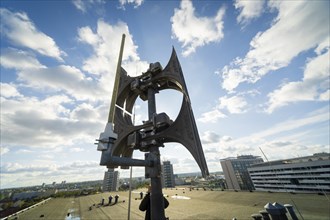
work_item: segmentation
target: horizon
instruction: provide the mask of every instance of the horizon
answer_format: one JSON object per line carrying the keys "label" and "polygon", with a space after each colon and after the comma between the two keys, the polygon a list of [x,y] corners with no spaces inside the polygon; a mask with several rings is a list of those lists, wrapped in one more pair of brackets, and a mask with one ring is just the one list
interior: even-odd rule
{"label": "horizon", "polygon": [[[102,179],[94,180],[75,181],[72,182],[64,180],[61,181],[66,181],[65,185],[66,184],[82,183],[86,182],[103,181],[103,177]],[[8,188],[1,188],[0,190],[5,190],[21,188],[28,187],[26,188],[42,186],[44,183],[43,183],[40,184],[27,186],[23,186]],[[181,175],[186,174],[184,175],[193,174],[200,174],[201,176],[201,172],[199,171],[195,171],[197,172],[183,173],[174,173],[174,175]],[[119,179],[124,180],[124,179],[128,179],[131,177],[121,177],[120,174],[120,170],[116,170],[119,172]],[[137,178],[145,178],[145,176],[132,176],[132,179]],[[218,173],[219,172],[224,172],[222,171],[213,171],[215,172],[210,172],[210,174]],[[45,182],[46,186],[48,185],[52,185],[52,183],[46,183]],[[63,184],[60,182],[56,182],[56,184]]]}
{"label": "horizon", "polygon": [[[84,1],[80,0],[60,1],[17,1],[3,0],[0,7],[1,29],[1,155],[0,188],[9,188],[62,179],[80,182],[92,179],[102,179],[106,168],[99,166],[101,154],[93,143],[105,129],[122,33],[126,35],[122,66],[132,77],[147,71],[149,63],[159,62],[164,68],[170,58],[172,47],[176,50],[188,90],[195,119],[209,171],[221,170],[220,159],[245,154],[262,155],[261,148],[269,160],[274,160],[304,156],[322,152],[330,152],[329,133],[330,67],[329,40],[330,1],[275,1],[271,0],[249,1],[240,0],[226,1],[160,1],[126,0],[110,1],[98,0]],[[170,160],[176,173],[199,171],[197,163],[187,149],[179,144],[171,143],[160,149],[162,160]],[[156,94],[157,112],[165,112],[173,120],[177,117],[183,96],[179,91],[168,90]],[[147,119],[147,104],[139,99],[135,105],[135,120],[137,124]],[[135,175],[144,176],[144,167],[134,168]],[[134,151],[133,158],[144,159],[144,152]],[[123,170],[121,174],[129,176],[129,170]]]}

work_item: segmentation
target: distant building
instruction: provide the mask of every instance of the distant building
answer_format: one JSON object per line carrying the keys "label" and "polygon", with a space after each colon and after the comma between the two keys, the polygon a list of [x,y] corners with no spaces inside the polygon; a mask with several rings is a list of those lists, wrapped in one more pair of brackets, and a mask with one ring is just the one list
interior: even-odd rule
{"label": "distant building", "polygon": [[36,198],[45,198],[49,197],[57,192],[53,189],[51,190],[46,190],[48,191],[42,190],[44,191],[30,191],[24,192],[14,193],[12,199],[14,201],[22,200],[26,200]]}
{"label": "distant building", "polygon": [[13,201],[21,200],[25,200],[29,199],[36,198],[42,193],[40,192],[34,191],[31,191],[27,192],[23,192],[15,193],[12,198]]}
{"label": "distant building", "polygon": [[330,153],[320,153],[309,156],[289,159],[272,161],[253,165],[248,169],[253,183],[256,190],[260,191],[303,192],[330,192]]}
{"label": "distant building", "polygon": [[119,173],[113,169],[108,169],[108,171],[106,171],[104,175],[103,186],[103,190],[104,192],[109,191],[118,191],[119,181]]}
{"label": "distant building", "polygon": [[177,176],[179,175],[174,175],[175,183],[176,186],[180,185],[184,185],[185,183],[184,179],[179,177]]}
{"label": "distant building", "polygon": [[173,172],[173,167],[170,161],[164,161],[162,166],[163,180],[163,187],[167,188],[174,187],[175,187],[175,178]]}
{"label": "distant building", "polygon": [[253,190],[253,184],[248,171],[248,167],[251,167],[252,164],[261,163],[263,162],[263,159],[258,156],[248,155],[243,155],[236,158],[233,157],[222,159],[220,161],[225,178],[227,186],[228,189],[241,190]]}

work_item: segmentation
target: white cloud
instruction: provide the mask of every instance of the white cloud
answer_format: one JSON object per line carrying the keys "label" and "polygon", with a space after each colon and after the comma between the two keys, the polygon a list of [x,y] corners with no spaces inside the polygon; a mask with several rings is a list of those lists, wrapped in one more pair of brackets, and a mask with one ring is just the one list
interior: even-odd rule
{"label": "white cloud", "polygon": [[[84,13],[86,13],[88,9],[93,8],[91,7],[97,5],[101,5],[105,4],[105,0],[87,0],[89,1],[85,0],[72,0],[73,5],[79,10]],[[95,11],[95,8],[94,9]],[[97,12],[97,9],[96,10]]]}
{"label": "white cloud", "polygon": [[266,112],[271,113],[276,109],[282,106],[288,105],[289,103],[301,101],[329,101],[329,83],[330,85],[329,76],[330,69],[329,60],[330,55],[329,50],[327,52],[311,59],[310,59],[306,65],[302,81],[290,82],[283,85],[278,89],[268,94],[269,100]]}
{"label": "white cloud", "polygon": [[324,40],[328,39],[329,31],[329,25],[323,25],[329,22],[329,2],[325,1],[269,1],[269,7],[278,11],[278,15],[269,29],[263,32],[259,32],[253,39],[250,44],[251,48],[244,58],[237,58],[231,62],[231,64],[224,67],[222,71],[222,76],[223,80],[222,87],[228,91],[232,91],[241,83],[245,82],[254,83],[269,72],[287,66],[291,60],[302,52],[318,46],[324,43]]}
{"label": "white cloud", "polygon": [[237,22],[242,24],[246,24],[251,21],[250,20],[258,17],[262,14],[263,10],[264,0],[255,0],[251,1],[241,0],[236,0],[234,3],[235,8],[240,10],[240,13],[237,18]]}
{"label": "white cloud", "polygon": [[55,157],[54,153],[52,154],[41,154],[37,157],[41,159],[37,161],[44,160],[53,160]]}
{"label": "white cloud", "polygon": [[219,120],[218,119],[222,118],[226,118],[227,116],[217,109],[214,109],[208,112],[203,113],[201,117],[197,119],[199,120],[198,121],[202,122],[203,123],[215,123]]}
{"label": "white cloud", "polygon": [[147,63],[141,61],[137,52],[138,47],[134,44],[132,35],[131,37],[128,27],[126,23],[120,22],[115,25],[109,24],[100,19],[97,23],[97,29],[95,34],[90,27],[83,27],[78,30],[78,39],[83,42],[92,46],[94,51],[94,54],[86,60],[84,61],[83,70],[96,75],[107,75],[100,80],[108,80],[104,83],[109,86],[109,80],[113,80],[116,68],[118,56],[122,34],[126,34],[125,43],[123,57],[123,65],[128,73],[129,74],[136,74],[136,67],[140,67],[145,71],[149,65]]}
{"label": "white cloud", "polygon": [[45,166],[44,164],[40,165],[41,164],[35,165],[36,164],[27,165],[19,163],[5,163],[1,168],[1,172],[6,174],[10,173],[14,173],[31,172],[37,172],[48,171],[52,171],[57,170],[57,166],[55,165],[51,165]]}
{"label": "white cloud", "polygon": [[[48,172],[53,172],[53,173],[57,172],[61,170],[65,172],[66,171],[70,172],[70,170],[75,169],[80,166],[76,166],[76,164],[81,164],[80,168],[81,167],[87,167],[93,165],[95,166],[97,164],[96,162],[88,161],[83,162],[79,161],[75,161],[69,164],[61,165],[56,164],[52,161],[46,160],[35,160],[30,162],[28,165],[23,162],[19,162],[11,163],[13,162],[5,163],[3,164],[2,169],[3,173],[8,174],[19,174],[24,173],[37,172],[38,173],[33,175],[37,175],[41,173],[46,173],[51,174]],[[84,162],[85,166],[82,166]]]}
{"label": "white cloud", "polygon": [[[104,90],[104,87],[100,85],[97,80],[87,76],[74,66],[61,65],[52,67],[47,67],[39,63],[39,61],[31,54],[27,52],[11,48],[5,51],[1,56],[1,65],[8,69],[14,69],[18,71],[18,80],[22,82],[21,87],[30,87],[34,90],[41,90],[50,89],[54,91],[63,91],[79,100],[87,100],[85,99],[95,100],[101,98],[107,97],[109,93],[108,90]],[[6,90],[4,93],[9,91]]]}
{"label": "white cloud", "polygon": [[218,42],[224,37],[223,30],[223,17],[225,13],[225,9],[223,7],[218,10],[216,16],[212,17],[200,17],[196,16],[194,8],[191,1],[181,1],[180,9],[175,9],[174,14],[171,18],[172,26],[172,31],[173,37],[178,39],[179,42],[183,43],[183,56],[187,56],[194,52],[195,52],[196,48],[203,46],[212,42]]}
{"label": "white cloud", "polygon": [[[304,145],[303,143],[297,142],[293,142],[287,145],[283,146],[278,146],[276,142],[265,142],[260,148],[262,149],[257,151],[259,155],[263,157],[264,161],[266,161],[266,160],[261,152],[261,150],[262,150],[268,159],[269,161],[274,160],[283,159],[294,158],[304,156],[308,156],[312,155],[316,153],[327,152],[329,152],[329,145],[322,145],[316,144]],[[279,151],[284,152],[284,154],[280,154],[278,153]]]}
{"label": "white cloud", "polygon": [[18,97],[22,96],[17,90],[15,85],[13,84],[4,83],[0,83],[0,86],[1,96],[8,98],[11,97]]}
{"label": "white cloud", "polygon": [[200,169],[199,168],[195,160],[190,158],[186,158],[184,159],[180,159],[178,163],[174,164],[173,169],[174,169],[174,173],[184,173],[197,172],[195,171]]}
{"label": "white cloud", "polygon": [[97,35],[98,34],[94,34],[90,27],[86,26],[78,29],[78,40],[82,42],[84,42],[91,45],[96,45],[98,43],[99,39]]}
{"label": "white cloud", "polygon": [[285,147],[289,145],[290,145],[294,144],[290,141],[272,141],[266,144],[270,145],[267,147],[274,148]]}
{"label": "white cloud", "polygon": [[238,114],[243,113],[247,111],[246,109],[247,103],[243,97],[239,96],[234,96],[230,97],[224,96],[225,97],[220,97],[219,102],[220,102],[218,108],[221,109],[227,109],[229,113],[234,114]]}
{"label": "white cloud", "polygon": [[225,142],[230,142],[232,139],[232,137],[228,136],[224,136],[220,139]]}
{"label": "white cloud", "polygon": [[75,152],[75,153],[79,152],[83,152],[85,150],[82,148],[76,147],[74,148],[70,148],[69,152],[70,151],[71,152]]}
{"label": "white cloud", "polygon": [[100,117],[98,112],[96,108],[90,104],[84,103],[81,104],[76,106],[75,109],[70,112],[70,118],[72,118],[74,120],[83,120],[92,121]]}
{"label": "white cloud", "polygon": [[206,131],[202,134],[201,139],[204,144],[208,144],[218,142],[220,140],[220,136],[216,133],[212,131]]}
{"label": "white cloud", "polygon": [[86,12],[86,7],[85,2],[87,1],[79,0],[73,0],[72,2],[76,8],[84,13]]}
{"label": "white cloud", "polygon": [[12,48],[9,49],[5,50],[2,52],[0,57],[1,61],[1,66],[8,69],[24,70],[25,69],[34,69],[46,67],[40,63],[35,57],[33,54],[28,53],[28,52]]}
{"label": "white cloud", "polygon": [[0,156],[2,156],[10,151],[8,147],[2,147],[1,145],[0,150]]}
{"label": "white cloud", "polygon": [[134,8],[138,8],[144,1],[145,0],[119,0],[120,4],[122,9],[125,9],[125,5],[130,4],[134,4]]}
{"label": "white cloud", "polygon": [[30,154],[35,153],[34,151],[26,149],[20,149],[18,150],[14,153],[19,154],[28,154],[26,153]]}
{"label": "white cloud", "polygon": [[247,137],[240,139],[240,141],[253,140],[259,140],[267,138],[271,138],[277,135],[283,135],[284,132],[287,132],[303,128],[303,127],[313,125],[319,123],[327,122],[329,119],[329,106],[325,107],[327,108],[322,108],[309,114],[304,117],[296,119],[293,119],[278,123],[269,128],[257,133],[251,135]]}
{"label": "white cloud", "polygon": [[[318,110],[311,112],[302,117],[293,119],[288,119],[269,126],[269,127],[254,133],[248,134],[246,136],[238,137],[223,136],[217,143],[213,143],[213,146],[220,146],[218,156],[223,158],[235,155],[249,154],[258,155],[262,155],[259,146],[264,151],[270,160],[309,155],[320,152],[329,152],[329,145],[327,139],[325,144],[320,143],[316,144],[310,139],[319,139],[325,135],[327,135],[329,131],[329,127],[327,123],[329,120],[329,106],[319,109]],[[315,132],[315,127],[323,124],[325,128]],[[286,153],[284,154],[278,154],[279,150]],[[324,134],[320,134],[319,131],[324,132]]]}
{"label": "white cloud", "polygon": [[92,166],[96,167],[99,167],[99,162],[95,161],[75,161],[70,164],[69,164],[62,166],[66,168],[77,169],[83,168],[94,167]]}
{"label": "white cloud", "polygon": [[[137,47],[133,42],[132,37],[129,33],[127,25],[121,22],[113,26],[100,19],[95,34],[89,26],[78,30],[78,40],[92,46],[94,53],[91,57],[86,59],[84,68],[95,74],[89,75],[74,66],[64,65],[49,67],[42,65],[32,54],[15,49],[10,49],[1,55],[5,61],[1,64],[6,68],[16,69],[17,73],[17,81],[21,84],[4,84],[0,85],[7,91],[1,93],[1,125],[3,129],[1,136],[2,143],[11,147],[19,146],[31,149],[48,149],[52,152],[67,147],[72,152],[82,152],[81,144],[89,143],[97,137],[104,127],[109,106],[109,96],[112,91],[113,78],[117,62],[121,33],[126,33],[126,40],[123,60],[123,64],[128,73],[136,74],[136,66],[140,67],[138,71],[145,71],[148,67],[147,63],[141,61],[137,53]],[[35,96],[19,93],[27,89],[32,92]],[[106,66],[98,72],[97,65]],[[15,59],[20,61],[15,66]],[[39,93],[44,95],[37,97]],[[87,37],[92,36],[94,40]]]}
{"label": "white cloud", "polygon": [[46,160],[41,160],[37,161],[31,161],[27,164],[22,162],[9,163],[5,163],[1,164],[1,187],[23,186],[30,185],[40,185],[44,182],[50,184],[53,182],[59,182],[63,180],[67,180],[68,182],[83,181],[90,180],[99,179],[103,178],[104,171],[99,165],[98,161],[75,161],[65,164],[59,165],[52,161]]}
{"label": "white cloud", "polygon": [[201,117],[197,120],[203,123],[216,123],[219,119],[224,118],[228,117],[227,116],[223,111],[225,110],[229,112],[227,113],[234,114],[241,114],[247,112],[247,105],[248,105],[245,99],[241,96],[234,96],[230,97],[224,96],[219,98],[219,102],[214,109],[208,112],[203,113]]}
{"label": "white cloud", "polygon": [[64,65],[52,67],[47,68],[31,69],[23,70],[18,73],[18,80],[24,82],[26,86],[30,87],[36,90],[51,89],[54,91],[63,91],[71,95],[79,100],[87,100],[85,99],[95,100],[104,97],[109,94],[102,87],[97,80],[87,77],[78,69],[76,67]]}
{"label": "white cloud", "polygon": [[330,89],[329,89],[323,93],[322,92],[319,96],[319,100],[322,101],[329,101],[330,99]]}
{"label": "white cloud", "polygon": [[58,48],[55,42],[52,38],[38,30],[34,24],[29,18],[27,14],[22,12],[23,13],[17,12],[15,13],[3,8],[0,9],[1,21],[1,33],[5,36],[16,46],[21,46],[29,48],[36,51],[42,55],[52,57],[60,61],[63,61],[62,56],[66,54]]}
{"label": "white cloud", "polygon": [[79,120],[70,117],[76,109],[71,110],[66,106],[69,104],[73,104],[73,100],[66,96],[51,96],[44,99],[40,99],[33,97],[9,98],[1,97],[1,123],[2,128],[1,137],[2,143],[8,146],[16,146],[18,145],[33,148],[52,148],[73,145],[77,140],[84,141],[88,139],[92,140],[98,136],[98,130],[103,127],[103,121],[100,121],[99,108],[95,108],[96,115],[92,118],[87,119],[80,116]]}
{"label": "white cloud", "polygon": [[137,73],[141,73],[146,71],[148,67],[148,63],[144,61],[141,61],[137,52],[138,47],[133,43],[133,38],[129,32],[127,24],[123,22],[119,22],[114,25],[107,23],[102,20],[98,20],[95,33],[89,26],[83,27],[78,29],[78,40],[91,46],[94,52],[91,56],[84,61],[82,69],[88,72],[99,78],[96,92],[102,89],[100,93],[93,94],[94,97],[103,98],[107,100],[109,99],[104,96],[108,96],[111,94],[114,81],[122,34],[126,34],[122,65],[129,75],[133,76]]}

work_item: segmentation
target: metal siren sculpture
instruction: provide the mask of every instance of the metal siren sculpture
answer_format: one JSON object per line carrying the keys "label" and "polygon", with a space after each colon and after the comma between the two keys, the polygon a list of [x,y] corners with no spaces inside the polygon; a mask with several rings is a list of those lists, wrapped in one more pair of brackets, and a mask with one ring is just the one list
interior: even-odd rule
{"label": "metal siren sculpture", "polygon": [[[109,168],[115,168],[119,166],[124,169],[128,169],[131,166],[145,166],[145,178],[151,178],[151,217],[155,220],[161,220],[165,219],[163,197],[161,183],[161,167],[159,147],[163,147],[164,143],[173,142],[180,143],[187,148],[194,158],[201,170],[203,177],[209,176],[209,174],[198,132],[192,110],[189,96],[180,64],[175,51],[173,47],[171,58],[164,70],[158,62],[150,64],[149,69],[141,75],[136,77],[130,77],[121,66],[121,61],[125,35],[123,35],[120,54],[119,55],[115,84],[109,114],[108,122],[106,126],[105,131],[101,133],[98,142],[98,148],[102,153],[100,164]],[[173,122],[166,113],[156,113],[156,105],[155,94],[165,89],[173,89],[179,91],[183,94],[183,98],[181,108],[177,117]],[[143,125],[134,125],[132,119],[131,115],[135,102],[138,97],[148,102],[148,121],[143,121]],[[131,158],[134,150],[139,150],[146,153],[145,160]]]}

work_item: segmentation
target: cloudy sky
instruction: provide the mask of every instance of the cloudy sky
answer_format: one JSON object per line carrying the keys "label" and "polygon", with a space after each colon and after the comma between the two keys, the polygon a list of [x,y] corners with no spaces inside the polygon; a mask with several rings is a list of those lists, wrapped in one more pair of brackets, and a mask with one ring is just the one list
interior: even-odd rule
{"label": "cloudy sky", "polygon": [[[107,1],[103,0],[43,1],[1,1],[1,188],[13,187],[65,181],[69,182],[102,179],[106,168],[99,166],[100,154],[93,142],[105,128],[121,37],[124,32],[126,37],[123,66],[131,76],[136,76],[147,70],[149,63],[158,61],[165,67],[171,54],[172,46],[176,49],[184,73],[208,166],[211,172],[222,170],[218,160],[226,157],[249,154],[262,156],[261,148],[269,160],[282,159],[329,151],[329,1],[154,1],[132,0]],[[175,173],[199,171],[197,164],[187,150],[179,144],[169,144],[161,149],[162,159],[173,162]],[[174,91],[164,91],[156,95],[158,112],[166,111],[173,120],[177,116],[182,98],[181,93]],[[147,103],[139,100],[136,104],[136,124],[147,118]],[[133,176],[144,176],[144,168],[134,168]],[[143,158],[143,152],[134,152],[134,158]],[[128,176],[128,170],[120,171],[122,177]]]}

